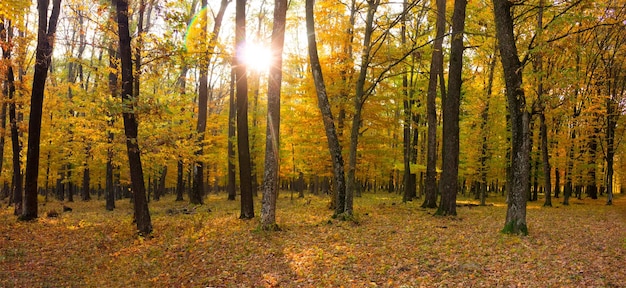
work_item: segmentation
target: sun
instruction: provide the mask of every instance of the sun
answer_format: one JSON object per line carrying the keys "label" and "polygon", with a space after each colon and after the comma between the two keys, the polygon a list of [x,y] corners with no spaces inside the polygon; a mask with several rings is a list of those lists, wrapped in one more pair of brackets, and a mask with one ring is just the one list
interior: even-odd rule
{"label": "sun", "polygon": [[243,61],[248,69],[253,70],[257,72],[267,72],[272,64],[273,58],[272,51],[266,46],[262,44],[253,42],[247,42],[245,47],[243,50]]}

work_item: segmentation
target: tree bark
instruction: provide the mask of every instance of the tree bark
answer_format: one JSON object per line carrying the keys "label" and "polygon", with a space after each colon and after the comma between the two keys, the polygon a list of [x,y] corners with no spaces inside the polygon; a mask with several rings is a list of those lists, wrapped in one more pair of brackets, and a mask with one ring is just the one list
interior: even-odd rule
{"label": "tree bark", "polygon": [[[115,190],[113,178],[113,159],[114,155],[113,148],[114,134],[112,131],[114,124],[114,117],[110,112],[108,114],[110,118],[107,122],[108,131],[107,132],[107,154],[105,188],[106,210],[111,211],[115,210]],[[110,43],[108,48],[109,58],[109,69],[110,67],[108,78],[109,91],[113,99],[118,97],[118,66],[119,56],[116,49],[114,49],[114,44]],[[114,16],[111,12],[111,20],[114,20]]]}
{"label": "tree bark", "polygon": [[40,147],[42,113],[45,85],[48,71],[51,61],[54,40],[60,9],[61,0],[54,0],[49,20],[48,17],[48,7],[49,1],[45,0],[38,0],[38,37],[36,53],[36,60],[35,64],[32,88],[29,127],[28,147],[25,174],[25,185],[22,214],[20,220],[30,220],[38,217],[38,205],[37,201]]}
{"label": "tree bark", "polygon": [[335,215],[339,215],[343,213],[345,208],[345,200],[346,188],[342,150],[337,134],[331,109],[327,94],[317,50],[314,21],[314,0],[306,0],[306,26],[308,38],[308,50],[312,73],[314,80],[318,101],[318,106],[321,112],[325,130],[330,155],[333,166],[333,172],[336,194],[336,200]]}
{"label": "tree bark", "polygon": [[228,181],[227,186],[228,200],[234,201],[236,197],[236,170],[235,163],[236,159],[235,148],[235,131],[236,113],[235,92],[235,74],[233,69],[231,69],[231,76],[229,96],[228,137],[228,155],[227,153],[228,160]]}
{"label": "tree bark", "polygon": [[254,217],[253,195],[252,188],[252,178],[249,137],[248,120],[248,90],[246,66],[243,60],[243,52],[246,42],[245,12],[246,4],[246,0],[236,0],[235,58],[234,62],[236,79],[237,113],[237,134],[239,158],[240,181],[241,195],[241,204],[240,219],[250,219]]}
{"label": "tree bark", "polygon": [[264,180],[264,189],[261,213],[261,224],[264,230],[274,230],[278,229],[275,218],[276,210],[276,200],[278,192],[279,183],[279,179],[280,117],[280,92],[282,81],[282,55],[284,43],[285,26],[286,22],[287,0],[276,0],[274,8],[274,16],[271,46],[273,53],[272,65],[270,67],[268,82],[268,102],[267,107],[268,111],[267,120],[265,161]]}
{"label": "tree bark", "polygon": [[10,64],[7,68],[6,81],[4,92],[6,94],[9,101],[9,118],[11,134],[12,150],[13,179],[12,184],[13,187],[12,192],[12,202],[14,206],[14,215],[19,216],[22,214],[23,208],[23,177],[21,167],[21,160],[20,155],[22,148],[22,144],[19,138],[18,121],[16,114],[15,91],[13,67]]}
{"label": "tree bark", "polygon": [[[198,120],[196,130],[198,134],[198,148],[195,152],[196,157],[201,157],[204,153],[204,140],[206,128],[209,91],[208,82],[208,70],[217,41],[221,30],[222,20],[226,9],[231,0],[221,0],[219,11],[215,17],[213,31],[210,35],[207,45],[207,49],[203,55],[199,62],[199,72],[200,70],[198,97]],[[205,194],[204,171],[205,166],[203,160],[196,160],[193,171],[193,179],[192,191],[190,194],[190,203],[195,204],[203,204],[203,198]],[[201,36],[203,41],[206,41],[206,35],[208,16],[199,16],[204,18]],[[200,5],[204,8],[207,4],[207,0],[202,0]],[[201,13],[208,13],[208,10],[204,9]]]}
{"label": "tree bark", "polygon": [[507,0],[493,0],[496,26],[496,33],[504,74],[507,98],[511,127],[511,157],[510,172],[507,176],[509,184],[507,214],[503,233],[528,235],[528,230],[526,220],[526,197],[524,193],[528,187],[529,171],[529,144],[528,137],[529,117],[526,107],[525,95],[522,86],[522,67],[517,51],[513,29],[513,21],[511,10],[513,3]]}
{"label": "tree bark", "polygon": [[464,48],[463,41],[467,0],[455,0],[452,22],[452,34],[448,86],[448,93],[444,102],[443,119],[443,153],[441,184],[441,203],[436,214],[439,215],[456,215],[456,196],[458,192],[459,136],[459,117],[460,101],[462,81],[463,55]]}
{"label": "tree bark", "polygon": [[138,133],[138,124],[135,117],[132,97],[133,93],[133,78],[131,42],[131,37],[129,32],[128,9],[128,0],[114,0],[116,6],[119,35],[120,57],[121,62],[122,88],[123,116],[127,150],[130,169],[131,183],[133,195],[134,213],[138,231],[140,235],[149,235],[152,231],[152,226],[146,197],[146,193],[137,135]]}
{"label": "tree bark", "polygon": [[486,91],[486,97],[483,110],[481,114],[482,121],[481,124],[481,138],[482,143],[481,148],[481,156],[480,160],[481,162],[480,175],[481,179],[480,200],[480,205],[486,205],[487,189],[487,171],[488,173],[487,161],[489,158],[489,148],[488,137],[489,133],[488,129],[489,111],[490,102],[493,90],[493,85],[497,54],[495,50],[497,50],[497,41],[494,46],[494,52],[491,56],[489,67]]}
{"label": "tree bark", "polygon": [[[425,185],[425,198],[422,208],[437,208],[437,188],[436,173],[437,151],[437,142],[436,138],[437,132],[437,115],[436,108],[437,86],[437,79],[443,72],[443,58],[442,47],[445,30],[446,20],[445,14],[446,6],[446,0],[436,0],[437,9],[436,32],[436,37],[433,43],[433,50],[431,58],[429,80],[427,94],[427,121],[428,125],[427,154],[427,161]],[[446,92],[441,91],[442,94]]]}
{"label": "tree bark", "polygon": [[[413,144],[411,140],[412,128],[412,105],[414,101],[412,99],[412,92],[410,92],[408,77],[409,71],[404,67],[402,78],[402,90],[404,98],[403,103],[404,112],[403,135],[403,144],[404,184],[403,202],[412,201],[416,196],[415,177],[412,177],[411,170],[411,161],[413,157]],[[406,13],[403,13],[401,23],[402,21],[401,34],[401,42],[403,46],[406,46]],[[407,0],[403,0],[403,10],[406,11],[408,4]]]}

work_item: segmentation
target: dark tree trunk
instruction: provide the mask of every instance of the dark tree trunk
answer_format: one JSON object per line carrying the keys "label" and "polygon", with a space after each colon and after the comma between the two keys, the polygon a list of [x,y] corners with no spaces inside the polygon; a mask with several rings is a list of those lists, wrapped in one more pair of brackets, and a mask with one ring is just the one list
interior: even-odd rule
{"label": "dark tree trunk", "polygon": [[241,195],[241,208],[240,219],[250,219],[254,217],[253,193],[252,188],[252,178],[249,137],[248,120],[248,88],[245,63],[242,62],[243,56],[243,52],[241,47],[245,47],[246,39],[245,14],[246,0],[236,0],[236,22],[235,45],[235,64],[237,108],[237,134],[239,158],[240,181]]}
{"label": "dark tree trunk", "polygon": [[[206,128],[208,95],[208,68],[211,56],[206,50],[199,62],[199,72],[198,105],[198,117],[196,131],[198,135],[197,138],[197,142],[198,148],[194,153],[197,158],[200,158],[203,154],[204,140],[204,136]],[[196,160],[192,169],[193,177],[193,181],[190,195],[190,204],[203,204],[203,198],[205,193],[204,188],[204,163],[200,160]],[[200,40],[206,44],[207,39],[206,35],[208,18],[208,9],[204,9],[199,12],[206,14],[199,16],[207,21],[201,21],[202,25],[201,29]],[[207,3],[207,0],[201,0],[201,7],[206,7]]]}
{"label": "dark tree trunk", "polygon": [[184,200],[183,196],[184,192],[184,182],[183,177],[184,165],[183,160],[179,157],[178,161],[177,162],[177,173],[176,194],[176,200],[174,201],[182,201]]}
{"label": "dark tree trunk", "polygon": [[72,181],[72,169],[73,169],[71,164],[66,164],[66,171],[67,177],[66,175],[67,183],[67,201],[70,202],[74,202],[73,198],[74,194],[74,185]]}
{"label": "dark tree trunk", "polygon": [[[23,188],[22,179],[21,162],[20,158],[21,144],[19,140],[18,122],[16,110],[16,104],[14,100],[15,91],[14,78],[14,74],[12,65],[8,65],[6,69],[6,75],[3,90],[3,95],[9,100],[3,103],[3,112],[6,107],[5,103],[9,102],[9,119],[10,125],[13,157],[12,155],[13,174],[11,203],[14,205],[14,215],[19,216],[22,214]],[[2,33],[7,33],[7,41],[12,42],[12,30],[10,22],[6,30],[1,30]],[[3,58],[6,60],[10,59],[11,49],[5,50],[3,45]],[[0,29],[4,28],[4,22],[0,22]],[[7,125],[3,122],[3,128]]]}
{"label": "dark tree trunk", "polygon": [[452,36],[448,88],[448,93],[444,102],[443,119],[443,149],[442,174],[441,179],[442,183],[441,188],[441,203],[436,214],[439,215],[456,215],[456,198],[458,191],[459,140],[459,114],[462,80],[463,56],[463,36],[465,25],[465,16],[467,0],[455,0],[452,22]]}
{"label": "dark tree trunk", "polygon": [[[607,200],[606,205],[613,205],[613,180],[614,168],[615,144],[615,131],[617,127],[618,120],[619,114],[617,114],[618,104],[615,99],[607,99],[607,114],[606,143],[607,148],[606,153],[606,175],[605,184],[607,188]],[[608,92],[613,92],[610,88]]]}
{"label": "dark tree trunk", "polygon": [[[416,196],[415,177],[411,177],[411,164],[413,149],[411,135],[411,129],[413,117],[412,116],[412,105],[414,101],[411,99],[413,93],[409,91],[408,73],[410,72],[405,69],[402,76],[402,89],[404,98],[403,102],[404,110],[403,137],[403,146],[404,154],[403,152],[404,174],[404,185],[403,202],[412,201]],[[401,42],[403,46],[406,46],[406,13],[403,13],[401,21]],[[408,5],[407,0],[403,0],[403,10],[406,10]]]}
{"label": "dark tree trunk", "polygon": [[[11,132],[12,150],[13,154],[12,158],[13,170],[13,177],[12,186],[13,196],[12,198],[14,206],[14,214],[17,216],[21,215],[23,210],[23,186],[20,154],[22,149],[22,144],[19,139],[18,124],[16,114],[16,105],[15,101],[11,101],[9,105],[9,115]],[[14,74],[11,66],[9,66],[7,70],[7,83],[6,88],[8,91],[8,100],[14,100],[14,95],[15,89],[14,84]]]}
{"label": "dark tree trunk", "polygon": [[312,73],[314,80],[318,101],[318,105],[321,112],[328,143],[329,152],[333,166],[333,173],[335,185],[334,188],[336,195],[335,215],[343,214],[345,207],[345,201],[346,187],[344,169],[344,163],[342,155],[342,149],[338,139],[328,98],[318,55],[315,33],[313,6],[314,8],[314,0],[306,0],[306,26],[308,38],[308,51],[310,59]]}
{"label": "dark tree trunk", "polygon": [[152,226],[147,201],[144,180],[137,135],[138,133],[138,124],[135,116],[131,97],[133,94],[133,77],[131,43],[131,37],[129,32],[128,9],[128,0],[113,0],[116,4],[117,20],[119,31],[119,37],[122,83],[122,101],[125,107],[123,114],[125,136],[130,169],[131,181],[134,203],[134,213],[138,231],[142,235],[149,235],[152,231]]}
{"label": "dark tree trunk", "polygon": [[161,196],[165,195],[165,182],[167,174],[168,168],[167,170],[167,166],[164,166],[160,174],[160,176],[158,179],[158,184],[156,188],[155,186],[155,200],[159,200]]}
{"label": "dark tree trunk", "polygon": [[41,129],[43,101],[45,86],[48,70],[50,66],[57,23],[60,11],[60,6],[61,0],[54,0],[50,17],[48,20],[48,7],[49,1],[45,0],[38,0],[38,37],[34,72],[31,99],[27,156],[25,172],[25,184],[22,215],[19,218],[23,220],[30,220],[38,217],[38,205],[37,200]]}
{"label": "dark tree trunk", "polygon": [[497,42],[495,42],[493,55],[492,53],[488,69],[488,80],[486,90],[486,96],[483,109],[481,113],[482,122],[481,123],[481,139],[482,143],[481,148],[481,155],[480,159],[481,163],[480,174],[482,186],[480,193],[480,205],[482,206],[486,205],[487,189],[487,175],[488,171],[487,162],[489,158],[489,146],[488,139],[489,131],[488,127],[489,113],[490,102],[493,90],[493,84],[497,53]]}
{"label": "dark tree trunk", "polygon": [[90,170],[87,164],[86,163],[83,172],[83,179],[82,183],[81,200],[83,201],[87,201],[91,200],[90,191]]}
{"label": "dark tree trunk", "polygon": [[554,198],[559,198],[560,190],[561,190],[560,181],[560,172],[558,167],[555,167],[555,181],[554,194]]}
{"label": "dark tree trunk", "polygon": [[[107,141],[108,145],[107,150],[107,154],[105,188],[106,210],[111,211],[115,210],[115,190],[113,178],[113,160],[114,154],[112,146],[114,139],[114,134],[110,128],[107,134]],[[109,90],[113,99],[117,98],[119,93],[118,76],[118,66],[119,56],[116,49],[114,49],[114,44],[110,43],[108,48],[109,58],[109,71],[108,80]],[[110,112],[109,114],[110,119],[107,123],[107,127],[112,128],[114,125],[114,119]],[[111,12],[111,20],[113,21],[115,15]]]}
{"label": "dark tree trunk", "polygon": [[[218,13],[214,20],[214,27],[207,44],[207,50],[200,61],[200,73],[198,99],[198,117],[197,128],[199,149],[195,153],[197,157],[201,157],[204,153],[204,139],[206,128],[209,90],[208,92],[208,70],[221,28],[223,16],[227,7],[230,2],[229,0],[222,0]],[[203,198],[205,194],[204,171],[205,169],[203,161],[197,160],[193,170],[194,177],[190,199],[191,204],[203,204]],[[206,23],[209,21],[203,21],[204,25],[202,28],[203,34],[207,31]],[[208,0],[201,0],[202,7],[206,7]],[[208,10],[204,9],[201,13],[208,13]]]}
{"label": "dark tree trunk", "polygon": [[235,92],[235,74],[233,69],[231,69],[231,76],[229,96],[229,118],[228,125],[228,155],[227,153],[228,161],[228,181],[227,186],[228,200],[234,201],[236,197],[236,168],[235,163],[236,159],[235,148],[235,131],[236,113]]}
{"label": "dark tree trunk", "polygon": [[526,110],[526,104],[524,92],[522,86],[522,67],[517,51],[513,29],[513,20],[511,10],[513,3],[507,0],[493,0],[496,29],[496,34],[498,41],[502,65],[504,69],[504,74],[511,127],[511,157],[510,172],[507,176],[509,185],[508,196],[508,204],[504,233],[527,235],[528,231],[526,220],[526,197],[524,193],[528,187],[529,171],[529,143],[528,138],[529,116]]}
{"label": "dark tree trunk", "polygon": [[275,218],[276,210],[276,200],[278,195],[279,175],[280,119],[280,92],[282,81],[282,53],[284,44],[285,24],[286,22],[287,0],[276,0],[274,8],[274,16],[271,46],[273,53],[273,62],[270,68],[268,80],[268,102],[267,106],[268,112],[267,118],[266,145],[264,173],[264,189],[261,213],[261,224],[264,230],[274,230],[278,229]]}
{"label": "dark tree trunk", "polygon": [[[437,86],[437,79],[443,72],[443,57],[442,48],[446,22],[445,9],[446,11],[446,0],[436,0],[437,9],[436,32],[436,37],[433,43],[433,49],[431,61],[427,97],[427,117],[428,129],[427,162],[425,184],[425,198],[422,208],[437,208],[437,186],[436,173],[437,151],[437,142],[436,138],[437,132],[437,113],[436,108]],[[442,95],[445,91],[441,91]]]}
{"label": "dark tree trunk", "polygon": [[[549,159],[547,128],[545,116],[546,114],[542,113],[539,115],[540,119],[540,131],[542,155],[543,166],[544,176],[544,190],[545,198],[544,207],[552,207],[551,196],[552,191],[551,182],[551,169]],[[556,184],[558,185],[558,180]]]}

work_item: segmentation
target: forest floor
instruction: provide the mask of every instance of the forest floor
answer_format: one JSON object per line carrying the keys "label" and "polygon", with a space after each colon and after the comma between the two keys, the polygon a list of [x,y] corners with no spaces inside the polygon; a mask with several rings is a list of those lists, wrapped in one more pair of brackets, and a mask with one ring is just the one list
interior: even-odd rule
{"label": "forest floor", "polygon": [[[459,286],[470,287],[626,287],[626,198],[618,194],[613,206],[605,206],[605,199],[572,199],[569,207],[554,198],[555,208],[542,208],[543,200],[529,203],[527,219],[530,235],[522,237],[500,234],[506,212],[505,200],[496,196],[487,199],[492,206],[477,207],[460,206],[456,217],[435,217],[433,209],[420,209],[421,199],[403,204],[399,195],[382,193],[365,195],[355,199],[356,222],[344,222],[331,219],[332,212],[327,209],[328,198],[313,196],[291,200],[288,193],[282,193],[278,203],[277,222],[283,231],[267,232],[259,230],[260,198],[256,198],[257,218],[247,221],[239,220],[239,202],[227,201],[225,195],[210,195],[203,206],[193,207],[186,202],[175,202],[171,196],[150,203],[154,234],[150,239],[137,236],[131,219],[132,209],[128,199],[118,201],[114,212],[104,211],[104,200],[64,203],[74,209],[70,212],[62,212],[62,203],[53,201],[40,205],[40,218],[32,222],[18,222],[4,202],[0,212],[0,287],[383,287],[440,287]],[[51,210],[60,211],[59,218],[46,218],[46,213]],[[460,197],[459,203],[473,200]]]}

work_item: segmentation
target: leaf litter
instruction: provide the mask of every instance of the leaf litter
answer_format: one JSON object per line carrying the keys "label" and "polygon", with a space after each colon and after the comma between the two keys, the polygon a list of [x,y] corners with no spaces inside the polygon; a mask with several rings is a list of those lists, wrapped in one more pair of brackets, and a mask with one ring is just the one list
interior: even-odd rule
{"label": "leaf litter", "polygon": [[[489,198],[496,205],[480,207],[469,205],[460,206],[456,217],[432,216],[433,210],[420,208],[421,200],[390,206],[400,197],[392,194],[366,194],[355,200],[356,222],[330,219],[331,211],[327,209],[328,198],[313,196],[302,199],[279,198],[277,220],[282,232],[267,232],[259,229],[259,220],[238,220],[239,203],[225,200],[222,194],[207,197],[205,207],[194,207],[167,197],[150,203],[155,234],[149,240],[137,236],[131,222],[132,208],[128,201],[118,201],[116,211],[105,211],[101,201],[71,203],[74,210],[52,218],[42,217],[30,224],[17,221],[10,207],[0,209],[0,287],[308,287],[411,287],[456,286],[489,287],[499,286],[524,287],[550,286],[623,287],[626,272],[623,268],[626,258],[626,197],[616,197],[614,206],[605,206],[602,200],[573,200],[577,205],[544,208],[541,201],[529,202],[527,219],[531,235],[523,237],[500,234],[506,210],[503,198]],[[41,214],[62,204],[53,201],[40,206]],[[171,211],[193,211],[193,213],[171,213]]]}

